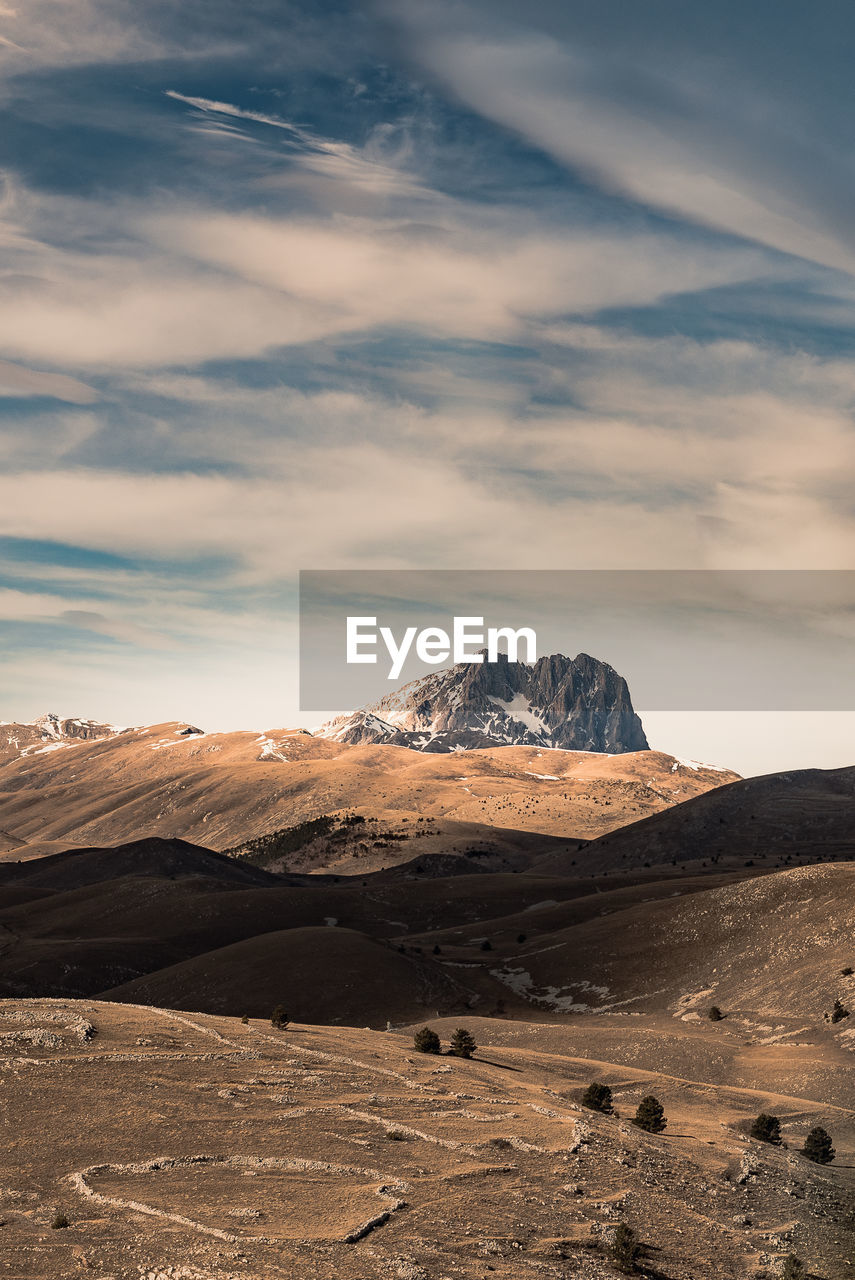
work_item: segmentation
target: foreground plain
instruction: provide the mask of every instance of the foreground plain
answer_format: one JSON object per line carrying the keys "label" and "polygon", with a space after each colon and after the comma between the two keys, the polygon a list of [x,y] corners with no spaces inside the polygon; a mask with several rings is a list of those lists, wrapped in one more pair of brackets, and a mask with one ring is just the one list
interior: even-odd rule
{"label": "foreground plain", "polygon": [[[673,1033],[696,1038],[682,1077],[654,1067],[644,1045],[655,1024],[615,1017],[626,1062],[592,1059],[585,1037],[591,1018],[559,1026],[480,1019],[468,1023],[481,1047],[472,1061],[413,1053],[410,1029],[390,1033],[301,1025],[278,1031],[268,1023],[86,1001],[4,1001],[0,1007],[3,1115],[1,1275],[206,1280],[311,1276],[324,1280],[557,1280],[616,1276],[607,1248],[617,1223],[628,1222],[644,1241],[643,1274],[676,1280],[739,1279],[768,1274],[789,1250],[807,1259],[813,1275],[841,1280],[855,1251],[854,1097],[828,1102],[726,1083],[703,1069],[715,1033],[672,1021]],[[805,1132],[817,1122],[834,1130],[839,1156],[831,1167],[812,1166],[796,1152]],[[743,1136],[738,1124],[763,1109],[782,1116],[788,1149],[768,1147]],[[643,1093],[661,1098],[670,1123],[662,1136],[643,1133],[627,1122]],[[621,1119],[581,1109],[578,1092],[593,1076],[611,1084]],[[741,1028],[724,1033],[737,1044],[758,1039]],[[436,1022],[446,1044],[454,1023]],[[70,1225],[53,1227],[59,1212]]]}

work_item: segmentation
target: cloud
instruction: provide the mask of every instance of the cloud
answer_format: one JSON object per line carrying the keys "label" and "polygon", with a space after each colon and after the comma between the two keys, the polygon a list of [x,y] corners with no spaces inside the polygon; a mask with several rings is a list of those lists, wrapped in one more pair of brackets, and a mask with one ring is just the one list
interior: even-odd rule
{"label": "cloud", "polygon": [[[263,181],[266,189],[301,185],[307,190],[314,190],[320,204],[341,203],[343,191],[358,192],[388,199],[393,197],[435,201],[436,195],[403,168],[400,162],[407,151],[406,145],[397,147],[396,163],[390,162],[385,145],[392,127],[384,124],[373,126],[363,147],[323,137],[303,126],[298,126],[279,116],[247,109],[230,103],[186,95],[174,90],[165,90],[165,96],[192,107],[196,118],[220,117],[274,128],[286,133],[285,145],[291,149],[284,154],[274,152],[271,161],[279,160],[279,171],[273,168]],[[216,130],[226,130],[228,135],[257,140],[256,136],[217,121]],[[282,173],[282,160],[289,157],[295,164],[286,172]],[[315,180],[313,188],[306,180],[307,176]]]}
{"label": "cloud", "polygon": [[98,400],[98,391],[77,379],[63,375],[30,369],[0,359],[0,397],[5,396],[17,397],[22,396],[49,397],[75,404],[90,404]]}
{"label": "cloud", "polygon": [[112,618],[99,611],[75,609],[64,609],[58,616],[59,621],[70,626],[102,635],[122,642],[134,644],[146,648],[167,649],[176,648],[175,643],[171,641],[161,632],[129,622],[126,617]]}
{"label": "cloud", "polygon": [[201,112],[228,116],[263,124],[284,130],[296,137],[300,137],[300,131],[288,122],[279,117],[249,110],[228,103],[200,97],[188,96],[174,90],[165,90],[165,96],[186,104]]}
{"label": "cloud", "polygon": [[495,20],[475,4],[446,6],[440,18],[435,7],[413,3],[396,6],[393,16],[406,32],[410,56],[470,108],[518,134],[605,189],[683,217],[846,272],[855,272],[855,243],[843,214],[852,201],[851,183],[828,149],[824,136],[811,137],[797,95],[770,90],[768,84],[752,90],[750,65],[739,75],[729,63],[706,59],[700,49],[665,46],[658,58],[646,42],[634,53],[619,41],[616,49],[594,45],[564,29],[561,37]]}
{"label": "cloud", "polygon": [[163,56],[166,46],[164,42],[134,19],[132,6],[120,0],[26,0],[21,6],[0,9],[0,64],[11,70],[28,70],[43,66],[144,60]]}
{"label": "cloud", "polygon": [[560,229],[540,226],[533,220],[509,221],[478,219],[474,210],[458,209],[428,225],[390,219],[379,222],[344,217],[326,222],[265,218],[250,214],[216,215],[192,212],[153,219],[145,224],[147,233],[165,248],[260,285],[276,289],[302,304],[330,309],[330,332],[358,331],[378,326],[405,325],[421,331],[473,338],[507,338],[521,334],[529,317],[591,312],[607,306],[651,304],[669,293],[701,289],[756,276],[770,269],[758,254],[723,253],[665,234],[630,234],[569,227]]}
{"label": "cloud", "polygon": [[[278,347],[394,327],[448,338],[518,340],[532,319],[587,313],[609,306],[651,305],[671,293],[700,290],[770,274],[769,263],[760,253],[710,247],[678,235],[544,225],[535,216],[499,213],[485,217],[479,208],[445,201],[429,222],[390,216],[264,217],[254,213],[214,213],[195,207],[164,210],[160,202],[109,205],[42,197],[18,188],[7,192],[0,233],[7,257],[6,307],[0,311],[0,350],[13,359],[67,369],[141,368],[199,364],[208,360],[259,356]],[[102,248],[91,252],[92,237]]]}

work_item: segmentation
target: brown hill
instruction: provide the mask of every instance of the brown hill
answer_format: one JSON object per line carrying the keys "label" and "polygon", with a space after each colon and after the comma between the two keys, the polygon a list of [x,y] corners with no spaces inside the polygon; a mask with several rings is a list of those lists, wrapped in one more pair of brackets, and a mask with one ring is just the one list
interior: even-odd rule
{"label": "brown hill", "polygon": [[170,879],[189,876],[202,877],[237,885],[264,885],[281,884],[281,879],[253,866],[181,840],[171,840],[152,837],[131,842],[117,847],[74,849],[35,860],[0,864],[0,885],[24,886],[54,890],[75,889],[129,876],[160,877]]}
{"label": "brown hill", "polygon": [[[261,934],[335,924],[377,939],[487,920],[536,907],[546,899],[558,903],[572,898],[593,900],[599,886],[590,880],[496,873],[443,877],[419,872],[420,861],[364,878],[327,876],[277,877],[181,842],[152,840],[110,850],[77,851],[0,868],[0,992],[23,995],[61,994],[88,995]],[[237,971],[234,979],[247,994],[238,1001],[239,1008],[251,993],[251,980]],[[620,878],[625,887],[639,880],[646,883],[649,873]],[[384,1026],[387,1016],[381,1005],[372,1019]]]}
{"label": "brown hill", "polygon": [[[802,860],[823,861],[855,857],[855,766],[833,770],[803,770],[737,780],[661,813],[629,824],[592,842],[582,853],[572,853],[580,867],[599,874],[602,870],[654,864],[689,864],[752,860],[757,866],[775,867]],[[537,860],[537,868],[558,875],[570,862],[560,851]]]}
{"label": "brown hill", "polygon": [[309,1015],[326,1024],[346,1021],[359,1025],[384,1026],[386,1019],[404,1023],[418,1016],[434,1016],[439,1008],[465,1007],[468,994],[454,979],[454,973],[429,957],[402,953],[350,929],[329,926],[317,928],[294,928],[253,937],[137,979],[104,992],[101,998],[130,1003],[159,1005],[167,992],[171,1006],[190,1011],[196,1009],[233,1014],[237,1008],[254,1017],[267,1017],[276,1005],[283,1002],[291,1018],[302,1021]]}
{"label": "brown hill", "polygon": [[[7,744],[7,758],[0,768],[0,826],[6,833],[6,857],[21,858],[57,850],[57,842],[87,846],[116,844],[146,836],[178,837],[219,851],[324,816],[355,812],[375,820],[370,831],[343,842],[318,842],[290,860],[299,869],[329,866],[356,873],[411,860],[415,855],[477,850],[486,857],[527,860],[550,845],[532,843],[531,834],[588,839],[734,779],[734,773],[686,764],[655,750],[608,756],[516,746],[436,756],[393,746],[349,746],[300,732],[202,734],[183,724],[168,724],[119,732],[100,739],[51,739],[26,755]],[[5,726],[6,738],[15,742],[15,726]]]}
{"label": "brown hill", "polygon": [[[411,941],[427,949],[439,944],[444,960],[467,963],[466,984],[494,999],[496,981],[504,987],[507,1006],[537,1008],[550,1017],[564,1013],[651,1012],[697,1021],[714,1003],[730,1015],[769,1023],[769,1034],[793,1028],[820,1033],[837,997],[855,1010],[855,977],[843,973],[855,965],[855,863],[801,867],[703,888],[704,878],[695,879],[684,894],[670,881],[651,887],[616,888],[610,893],[552,904],[491,921],[427,933]],[[855,1035],[855,1014],[828,1029],[846,1045]]]}

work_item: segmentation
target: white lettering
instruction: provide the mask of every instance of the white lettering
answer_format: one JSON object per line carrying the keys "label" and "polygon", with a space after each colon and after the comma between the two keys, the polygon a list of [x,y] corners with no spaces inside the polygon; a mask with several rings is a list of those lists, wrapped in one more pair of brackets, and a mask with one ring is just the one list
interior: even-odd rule
{"label": "white lettering", "polygon": [[518,655],[520,639],[524,639],[526,646],[526,662],[531,663],[536,662],[536,650],[537,644],[535,631],[530,628],[521,628],[516,631],[509,627],[488,628],[487,657],[490,663],[498,661],[498,647],[500,639],[504,639],[507,643],[508,660],[512,662],[518,661]]}
{"label": "white lettering", "polygon": [[360,646],[371,644],[376,645],[377,639],[376,632],[370,635],[360,635],[361,627],[376,626],[377,617],[354,617],[348,616],[346,622],[346,633],[347,637],[346,650],[346,659],[348,664],[377,664],[377,654],[360,653]]}
{"label": "white lettering", "polygon": [[[420,631],[414,626],[406,627],[400,645],[390,627],[379,627],[379,634],[392,661],[387,679],[398,680],[415,641],[415,651],[420,661],[427,664],[436,665],[449,659],[452,653],[454,663],[482,663],[485,659],[484,617],[465,616],[453,618],[453,641],[447,631],[439,627],[427,627]],[[506,643],[508,661],[518,661],[521,646],[525,647],[525,662],[532,663],[536,661],[537,638],[532,628],[489,627],[486,633],[486,661],[492,663],[499,661],[499,643]],[[348,664],[377,664],[377,653],[363,651],[378,646],[377,617],[349,616],[346,620],[346,660]],[[481,646],[480,652],[472,646]]]}
{"label": "white lettering", "polygon": [[427,628],[419,633],[416,645],[417,654],[421,661],[433,665],[449,659],[451,648],[448,633],[440,628]]}
{"label": "white lettering", "polygon": [[395,638],[390,628],[381,626],[380,632],[392,660],[392,665],[387,679],[393,680],[399,677],[417,631],[416,627],[412,626],[406,629],[400,648],[396,645]]}
{"label": "white lettering", "polygon": [[454,663],[483,663],[483,654],[479,652],[468,652],[466,645],[470,644],[483,646],[484,642],[483,631],[473,634],[466,628],[478,626],[483,628],[484,617],[454,617]]}

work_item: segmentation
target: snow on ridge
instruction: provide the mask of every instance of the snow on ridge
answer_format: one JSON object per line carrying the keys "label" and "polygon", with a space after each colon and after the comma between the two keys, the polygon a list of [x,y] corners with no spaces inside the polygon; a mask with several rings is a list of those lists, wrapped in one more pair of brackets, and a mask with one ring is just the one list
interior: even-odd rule
{"label": "snow on ridge", "polygon": [[676,772],[680,767],[684,767],[696,772],[702,769],[717,772],[726,773],[731,772],[728,768],[705,763],[686,758],[674,757],[674,762],[671,767],[671,773]]}

